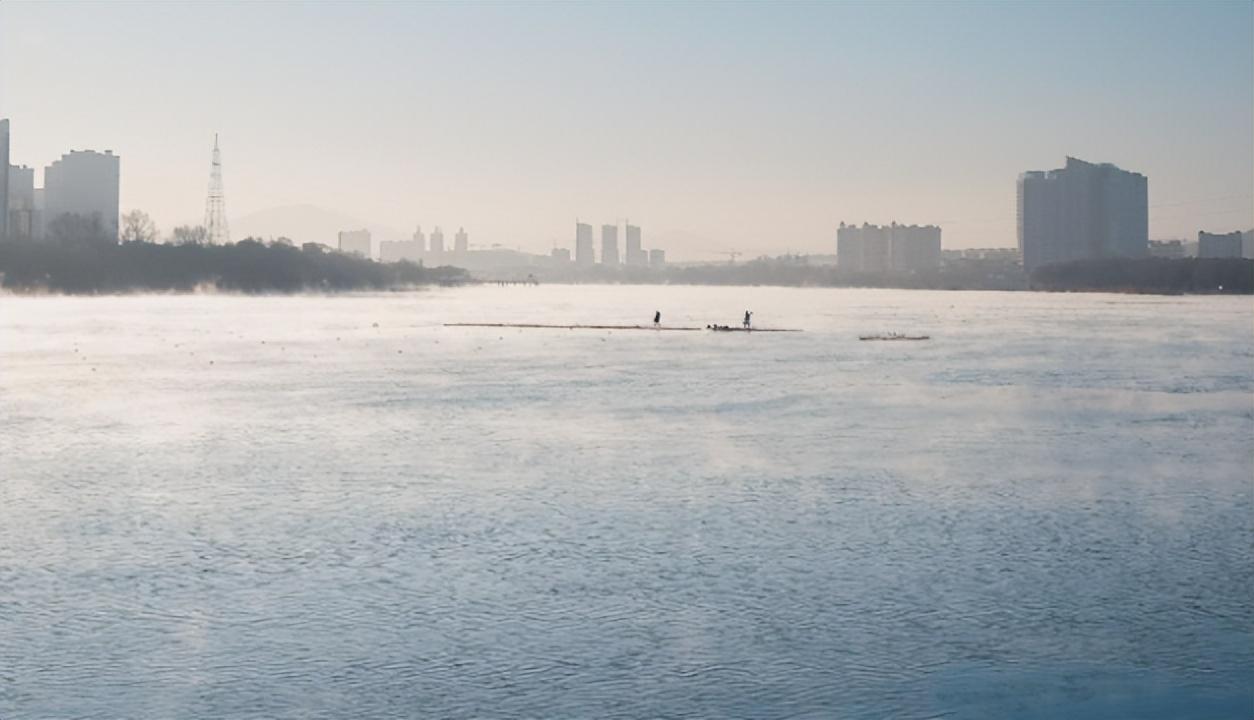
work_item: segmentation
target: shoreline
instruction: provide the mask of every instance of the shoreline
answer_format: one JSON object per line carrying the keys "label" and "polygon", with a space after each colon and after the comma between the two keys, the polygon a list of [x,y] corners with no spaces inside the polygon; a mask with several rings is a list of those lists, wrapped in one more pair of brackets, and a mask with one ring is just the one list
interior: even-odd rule
{"label": "shoreline", "polygon": [[806,288],[1002,292],[1095,293],[1142,295],[1254,295],[1254,258],[1108,258],[1042,266],[1026,276],[1018,265],[976,266],[943,266],[915,273],[874,275],[844,271],[835,266],[798,263],[786,258],[764,258],[740,264],[650,268],[513,267],[494,271],[474,271],[449,265],[430,267],[406,261],[385,263],[307,243],[301,246],[245,240],[229,245],[171,244],[71,240],[58,243],[0,243],[0,292],[39,295],[193,294],[211,292],[256,295],[329,294],[364,292],[407,292],[422,288],[479,285],[533,286],[538,284]]}
{"label": "shoreline", "polygon": [[[378,287],[327,288],[307,287],[289,290],[272,289],[260,290],[247,290],[209,286],[181,289],[135,287],[124,289],[115,288],[92,291],[72,291],[56,290],[45,287],[5,287],[0,283],[0,298],[166,296],[227,296],[257,298],[268,297],[280,298],[309,296],[334,297],[374,294],[399,294],[444,289],[457,289],[496,286],[496,282],[468,280],[461,282],[434,282]],[[1047,295],[1110,295],[1156,297],[1252,297],[1254,292],[1249,291],[1197,292],[1176,292],[1130,289],[1077,289],[1055,290],[1033,288],[1011,289],[985,288],[937,288],[861,285],[797,285],[761,283],[753,284],[598,282],[568,282],[555,281],[534,285],[508,288],[521,290],[527,287],[553,286],[572,287],[618,287],[753,288],[903,292],[960,293],[1001,293]]]}

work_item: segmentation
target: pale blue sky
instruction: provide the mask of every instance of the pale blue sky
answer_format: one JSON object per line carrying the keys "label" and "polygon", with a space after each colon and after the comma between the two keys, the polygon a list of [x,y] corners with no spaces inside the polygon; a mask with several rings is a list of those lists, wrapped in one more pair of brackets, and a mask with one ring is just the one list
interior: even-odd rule
{"label": "pale blue sky", "polygon": [[465,225],[476,243],[496,242],[537,250],[572,242],[574,217],[598,224],[628,218],[644,227],[645,245],[666,247],[676,257],[709,257],[718,250],[831,252],[839,221],[941,223],[948,247],[1013,245],[1015,180],[1021,170],[1059,167],[1067,154],[1116,164],[1149,175],[1152,238],[1254,226],[1254,12],[1251,3],[524,3],[32,3],[0,1],[0,115],[13,119],[13,161],[41,168],[70,148],[112,149],[123,157],[123,208],[146,208],[163,228],[201,219],[212,134],[222,133],[228,206],[232,218],[283,204],[311,203],[398,228]]}

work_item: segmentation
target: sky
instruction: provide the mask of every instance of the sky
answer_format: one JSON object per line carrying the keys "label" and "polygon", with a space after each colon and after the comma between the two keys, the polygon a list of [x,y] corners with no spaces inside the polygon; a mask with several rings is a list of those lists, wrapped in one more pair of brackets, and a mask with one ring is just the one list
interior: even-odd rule
{"label": "sky", "polygon": [[675,259],[716,259],[722,254],[833,253],[839,222],[939,224],[946,248],[1014,246],[1016,177],[1024,170],[1061,168],[1067,154],[1148,175],[1151,238],[1194,238],[1198,230],[1225,231],[1254,227],[1254,4],[1247,2],[998,2],[246,3],[0,2],[0,116],[12,119],[12,161],[41,169],[69,149],[111,149],[122,157],[122,208],[147,210],[162,230],[202,221],[214,133],[221,134],[228,215],[234,224],[289,206],[313,206],[399,230],[466,227],[473,245],[497,244],[540,252],[573,245],[575,219],[598,225],[628,220],[643,227],[644,246],[664,248]]}

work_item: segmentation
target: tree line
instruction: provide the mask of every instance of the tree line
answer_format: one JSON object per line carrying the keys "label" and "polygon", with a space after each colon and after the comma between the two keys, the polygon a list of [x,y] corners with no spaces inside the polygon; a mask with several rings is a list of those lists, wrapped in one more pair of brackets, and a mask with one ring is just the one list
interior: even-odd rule
{"label": "tree line", "polygon": [[1061,291],[1127,292],[1163,294],[1254,294],[1254,260],[1239,258],[1191,258],[1179,259],[1157,258],[1110,258],[1105,259],[1077,261],[1044,266],[1034,271],[1030,279],[1030,288],[1034,290]]}
{"label": "tree line", "polygon": [[283,239],[268,242],[253,238],[226,245],[205,245],[203,228],[177,228],[172,243],[157,243],[156,228],[143,212],[125,214],[118,230],[119,239],[110,238],[97,219],[64,214],[49,223],[45,239],[38,242],[0,242],[0,287],[12,290],[72,293],[159,292],[186,292],[205,288],[248,293],[393,289],[435,283],[460,283],[468,280],[465,270],[449,267],[429,268],[409,262],[381,263],[331,250],[311,242],[298,247]]}
{"label": "tree line", "polygon": [[783,256],[774,258],[764,257],[741,263],[668,266],[663,268],[601,265],[552,269],[542,273],[542,279],[549,282],[720,285],[736,286],[751,285],[807,287],[853,287],[942,290],[1009,290],[1120,292],[1156,294],[1254,294],[1254,260],[1235,258],[1216,259],[1120,258],[1076,261],[1037,268],[1029,278],[1018,263],[998,258],[946,260],[939,267],[923,271],[875,273],[853,272],[835,265],[806,263],[804,257]]}

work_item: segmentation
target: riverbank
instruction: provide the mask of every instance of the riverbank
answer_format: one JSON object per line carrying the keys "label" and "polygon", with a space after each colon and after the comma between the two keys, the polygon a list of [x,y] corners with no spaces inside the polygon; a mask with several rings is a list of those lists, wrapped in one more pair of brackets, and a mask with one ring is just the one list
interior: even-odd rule
{"label": "riverbank", "polygon": [[144,243],[52,243],[0,244],[0,289],[21,293],[96,294],[143,292],[185,293],[205,290],[250,293],[338,292],[405,289],[422,286],[485,283],[805,287],[988,291],[1099,292],[1170,295],[1193,294],[1254,294],[1254,259],[1111,259],[1073,262],[1039,268],[1028,278],[1017,264],[994,261],[966,261],[945,264],[933,270],[891,274],[852,273],[831,265],[809,264],[794,257],[764,258],[742,263],[656,267],[604,266],[524,267],[489,277],[452,266],[428,267],[406,261],[383,263],[330,250],[320,244],[290,245],[246,240],[229,245],[175,245]]}
{"label": "riverbank", "polygon": [[800,258],[785,256],[738,263],[662,266],[591,266],[527,267],[479,277],[484,282],[524,282],[532,279],[547,284],[738,286],[895,289],[916,290],[1084,292],[1110,292],[1169,295],[1192,294],[1254,294],[1254,260],[1237,258],[1209,259],[1122,258],[1073,262],[1039,268],[1029,277],[1018,264],[999,260],[965,260],[949,262],[930,270],[891,273],[857,273],[829,264],[810,264]]}
{"label": "riverbank", "polygon": [[409,262],[381,263],[329,250],[318,244],[306,244],[301,247],[247,240],[229,245],[174,245],[137,242],[118,244],[96,244],[12,243],[0,244],[0,288],[16,292],[47,292],[69,294],[93,294],[139,292],[191,292],[204,289],[250,293],[340,292],[344,291],[401,289],[434,284],[459,284],[468,281],[468,274],[460,268],[448,267],[429,268]]}
{"label": "riverbank", "polygon": [[1185,258],[1181,259],[1149,258],[1129,259],[1113,258],[1065,263],[1041,267],[1032,274],[1029,290],[1059,292],[1109,292],[1170,295],[1193,294],[1254,294],[1254,260],[1239,258]]}

